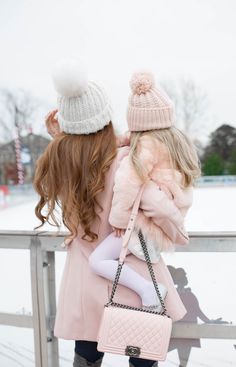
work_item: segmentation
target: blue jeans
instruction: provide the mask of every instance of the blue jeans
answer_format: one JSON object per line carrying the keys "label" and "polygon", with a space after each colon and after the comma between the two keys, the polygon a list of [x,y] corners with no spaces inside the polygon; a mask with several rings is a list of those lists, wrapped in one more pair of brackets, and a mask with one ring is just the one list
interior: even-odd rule
{"label": "blue jeans", "polygon": [[[84,358],[88,361],[94,363],[104,355],[104,353],[98,351],[97,348],[97,342],[78,340],[76,341],[75,342],[75,352]],[[151,367],[154,365],[155,361],[148,360],[139,358],[130,357],[130,361],[133,365],[135,367]]]}

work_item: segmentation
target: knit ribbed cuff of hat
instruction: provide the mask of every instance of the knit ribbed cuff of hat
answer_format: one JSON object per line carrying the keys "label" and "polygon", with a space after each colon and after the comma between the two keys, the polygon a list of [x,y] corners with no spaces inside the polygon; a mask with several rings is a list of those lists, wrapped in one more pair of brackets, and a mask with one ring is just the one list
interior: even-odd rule
{"label": "knit ribbed cuff of hat", "polygon": [[98,131],[103,129],[106,126],[112,121],[112,109],[110,104],[107,104],[103,110],[102,112],[91,118],[79,121],[68,121],[64,119],[60,113],[58,113],[58,120],[60,127],[61,131],[62,131],[68,134],[74,134],[78,135],[94,133]]}
{"label": "knit ribbed cuff of hat", "polygon": [[143,108],[129,107],[127,111],[127,120],[128,126],[130,131],[145,131],[150,130],[167,128],[171,127],[174,123],[174,112],[172,108],[158,108],[153,109]]}

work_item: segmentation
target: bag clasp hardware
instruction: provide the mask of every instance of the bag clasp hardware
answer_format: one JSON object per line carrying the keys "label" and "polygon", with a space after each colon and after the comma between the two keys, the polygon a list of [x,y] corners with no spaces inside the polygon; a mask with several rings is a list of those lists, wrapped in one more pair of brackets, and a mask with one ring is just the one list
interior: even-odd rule
{"label": "bag clasp hardware", "polygon": [[138,357],[140,355],[141,351],[142,350],[138,347],[134,346],[126,346],[125,353],[125,355],[132,357]]}

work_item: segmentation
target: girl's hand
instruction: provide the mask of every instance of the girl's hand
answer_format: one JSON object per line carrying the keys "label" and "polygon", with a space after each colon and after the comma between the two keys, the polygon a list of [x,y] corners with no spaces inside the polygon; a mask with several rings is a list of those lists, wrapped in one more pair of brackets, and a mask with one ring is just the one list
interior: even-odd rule
{"label": "girl's hand", "polygon": [[47,116],[45,118],[45,122],[47,130],[47,131],[52,138],[53,138],[60,133],[60,127],[58,121],[55,116],[58,111],[59,110],[54,110],[50,112],[49,112]]}
{"label": "girl's hand", "polygon": [[130,144],[130,133],[129,131],[122,135],[118,135],[116,138],[116,141],[117,147],[129,146]]}
{"label": "girl's hand", "polygon": [[115,237],[120,237],[125,234],[123,233],[125,232],[124,229],[116,228],[117,227],[112,227],[114,232],[115,232]]}

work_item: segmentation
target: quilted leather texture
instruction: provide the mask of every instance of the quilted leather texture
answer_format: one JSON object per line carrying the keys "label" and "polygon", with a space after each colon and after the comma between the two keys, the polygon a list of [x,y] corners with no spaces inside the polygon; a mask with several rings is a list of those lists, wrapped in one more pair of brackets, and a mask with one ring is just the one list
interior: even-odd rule
{"label": "quilted leather texture", "polygon": [[141,351],[139,357],[152,360],[162,361],[166,359],[170,338],[172,326],[172,322],[170,318],[140,311],[130,310],[112,306],[108,307],[105,307],[103,317],[101,321],[98,339],[98,350],[100,351],[124,355],[126,347],[129,346],[139,347]]}

